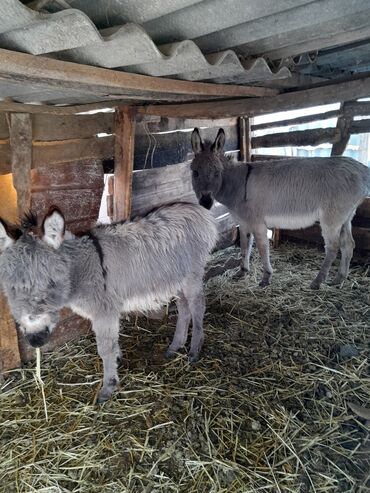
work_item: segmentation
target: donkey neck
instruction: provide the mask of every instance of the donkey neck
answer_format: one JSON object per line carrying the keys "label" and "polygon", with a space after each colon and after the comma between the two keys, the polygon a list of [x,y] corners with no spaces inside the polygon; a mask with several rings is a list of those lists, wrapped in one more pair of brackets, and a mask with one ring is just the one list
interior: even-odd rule
{"label": "donkey neck", "polygon": [[228,209],[233,210],[245,199],[245,187],[248,170],[248,166],[246,163],[232,162],[225,162],[222,174],[222,184],[220,189],[215,196],[216,200],[226,206]]}

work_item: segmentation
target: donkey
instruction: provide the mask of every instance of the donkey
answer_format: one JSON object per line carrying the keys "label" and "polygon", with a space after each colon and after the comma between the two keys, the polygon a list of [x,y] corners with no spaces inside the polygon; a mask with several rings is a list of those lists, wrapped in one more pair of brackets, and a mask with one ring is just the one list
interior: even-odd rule
{"label": "donkey", "polygon": [[157,309],[172,297],[176,297],[178,316],[174,337],[166,353],[168,357],[174,355],[186,342],[189,324],[192,318],[192,333],[189,357],[191,363],[198,359],[203,339],[203,319],[205,308],[203,289],[203,275],[208,255],[214,246],[217,238],[216,224],[210,213],[197,204],[183,203],[174,203],[154,210],[138,220],[99,226],[79,238],[65,230],[65,219],[58,207],[52,207],[44,217],[39,236],[27,228],[19,230],[0,220],[0,283],[7,297],[13,315],[31,346],[40,347],[47,343],[59,317],[59,310],[63,307],[69,307],[76,313],[91,320],[104,370],[103,384],[98,397],[98,403],[107,400],[118,385],[117,365],[121,357],[118,340],[120,314],[135,311],[143,312]]}
{"label": "donkey", "polygon": [[191,139],[194,157],[191,164],[193,188],[201,205],[210,210],[215,199],[226,206],[239,224],[242,259],[241,264],[241,272],[248,272],[250,257],[254,236],[263,266],[263,275],[260,285],[264,287],[270,284],[273,270],[270,263],[267,228],[299,229],[308,227],[319,220],[325,244],[325,259],[319,272],[310,287],[317,290],[327,278],[329,270],[340,248],[341,260],[338,272],[332,284],[339,284],[347,278],[354,247],[354,242],[351,231],[351,221],[358,206],[370,192],[370,171],[366,166],[352,159],[344,157],[283,159],[271,162],[249,163],[234,162],[224,155],[225,134],[223,129],[219,129],[216,139],[213,143],[202,141],[199,130],[195,127]]}

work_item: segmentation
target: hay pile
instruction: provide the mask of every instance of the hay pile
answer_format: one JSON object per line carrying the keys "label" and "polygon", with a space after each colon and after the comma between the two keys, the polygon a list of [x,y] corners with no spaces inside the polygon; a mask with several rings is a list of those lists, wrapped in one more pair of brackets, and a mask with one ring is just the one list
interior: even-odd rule
{"label": "hay pile", "polygon": [[[269,492],[316,493],[365,492],[370,485],[369,451],[369,422],[350,409],[348,402],[370,408],[369,349],[369,275],[366,266],[352,267],[350,279],[341,290],[327,285],[317,292],[308,288],[322,258],[318,251],[284,245],[272,256],[275,273],[272,287],[263,290],[256,285],[261,263],[255,259],[250,277],[234,281],[232,271],[209,281],[207,287],[206,340],[201,361],[194,367],[189,366],[184,355],[167,362],[162,356],[173,332],[176,317],[170,316],[167,324],[140,319],[127,324],[120,338],[126,364],[120,369],[121,389],[101,409],[92,405],[102,369],[93,338],[69,344],[44,359],[41,367],[50,419],[46,423],[41,393],[35,384],[33,365],[9,373],[3,382],[0,403],[0,492],[169,493],[173,492],[204,493]],[[214,263],[237,253],[233,248],[214,256]]]}

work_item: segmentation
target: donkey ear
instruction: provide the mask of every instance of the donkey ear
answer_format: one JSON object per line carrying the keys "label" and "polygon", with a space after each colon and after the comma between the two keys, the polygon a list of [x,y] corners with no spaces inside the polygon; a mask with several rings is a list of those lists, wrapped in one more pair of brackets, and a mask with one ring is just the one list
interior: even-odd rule
{"label": "donkey ear", "polygon": [[65,219],[61,211],[57,207],[53,206],[49,210],[44,219],[42,225],[42,238],[47,244],[56,249],[58,249],[62,243],[64,239],[65,231]]}
{"label": "donkey ear", "polygon": [[219,154],[223,152],[223,150],[225,142],[225,133],[223,129],[221,128],[220,128],[217,135],[215,140],[211,147],[211,150],[215,153],[219,153]]}
{"label": "donkey ear", "polygon": [[14,244],[14,243],[16,239],[12,233],[9,227],[5,221],[0,218],[0,253],[4,251],[9,247]]}
{"label": "donkey ear", "polygon": [[198,128],[194,128],[194,129],[191,136],[191,141],[192,147],[194,154],[198,154],[204,150],[204,146]]}

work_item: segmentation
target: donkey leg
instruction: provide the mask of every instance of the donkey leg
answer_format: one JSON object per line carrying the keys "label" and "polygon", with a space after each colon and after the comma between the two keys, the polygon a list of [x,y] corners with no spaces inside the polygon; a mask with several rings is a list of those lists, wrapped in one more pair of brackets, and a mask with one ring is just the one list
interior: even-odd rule
{"label": "donkey leg", "polygon": [[195,276],[188,280],[185,290],[184,288],[184,294],[187,300],[192,319],[192,333],[189,357],[190,362],[196,362],[199,358],[200,353],[204,338],[203,321],[205,310],[205,299],[203,289],[202,276]]}
{"label": "donkey leg", "polygon": [[165,356],[168,358],[173,356],[179,349],[185,345],[187,339],[188,331],[189,326],[191,318],[191,314],[188,303],[183,293],[180,292],[176,301],[178,315],[175,333],[172,341],[166,352]]}
{"label": "donkey leg", "polygon": [[247,229],[242,225],[239,226],[240,236],[240,242],[241,254],[242,258],[241,261],[240,268],[242,272],[249,272],[250,266],[250,258],[252,250],[254,237],[253,238],[253,234],[249,233]]}
{"label": "donkey leg", "polygon": [[259,284],[262,288],[268,285],[272,282],[271,281],[273,270],[270,262],[269,249],[269,241],[267,235],[267,230],[266,226],[262,225],[258,229],[254,231],[258,251],[260,255],[263,266],[263,275],[262,279]]}
{"label": "donkey leg", "polygon": [[325,245],[325,256],[324,261],[318,274],[310,286],[313,289],[319,289],[322,282],[326,280],[331,266],[337,255],[339,247],[340,227],[327,226],[322,224],[321,226],[322,230],[322,234],[324,239]]}
{"label": "donkey leg", "polygon": [[103,362],[103,385],[98,396],[98,404],[108,400],[117,387],[119,382],[117,371],[118,362],[121,360],[121,353],[118,340],[119,336],[119,318],[115,319],[101,319],[93,321],[93,327],[96,337],[98,353]]}
{"label": "donkey leg", "polygon": [[339,284],[348,277],[349,267],[352,258],[355,245],[352,234],[351,215],[351,218],[344,223],[341,230],[340,235],[340,240],[341,260],[339,268],[337,274],[332,282],[333,286]]}

